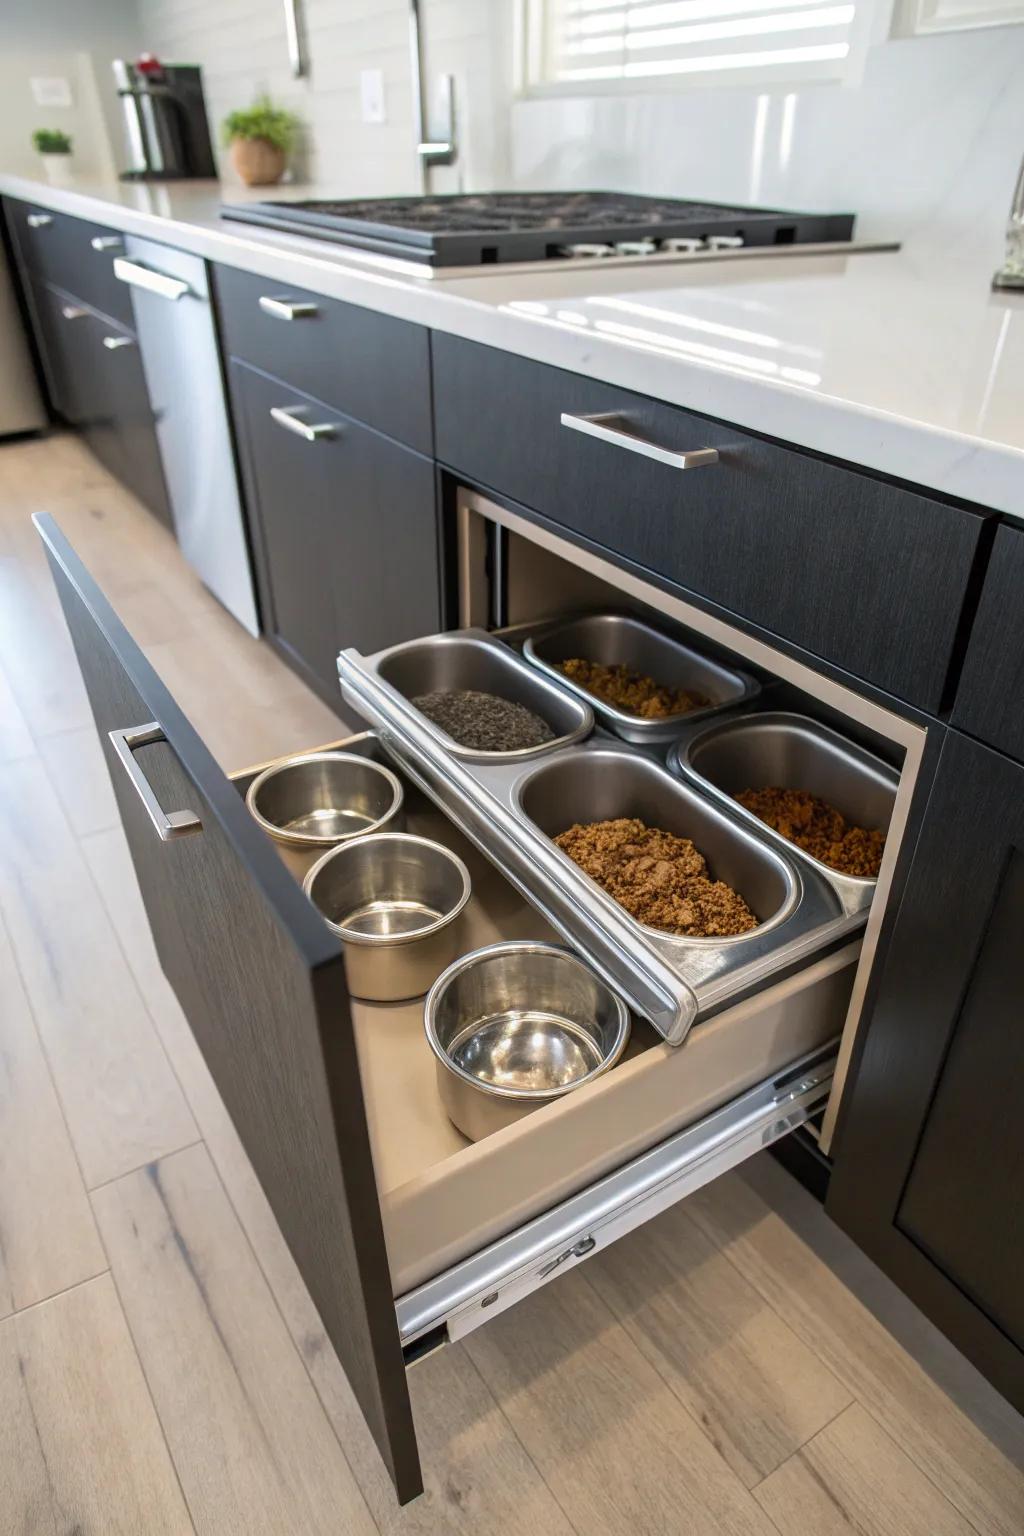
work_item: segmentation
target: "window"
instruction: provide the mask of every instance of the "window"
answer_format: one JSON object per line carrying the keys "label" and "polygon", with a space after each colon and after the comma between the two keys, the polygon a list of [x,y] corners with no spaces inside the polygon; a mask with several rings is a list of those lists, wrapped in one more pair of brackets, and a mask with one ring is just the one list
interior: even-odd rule
{"label": "window", "polygon": [[868,5],[865,0],[524,0],[524,85],[529,91],[562,92],[656,85],[676,88],[704,82],[727,83],[844,79]]}
{"label": "window", "polygon": [[894,16],[893,35],[902,37],[919,36],[935,33],[983,28],[1024,22],[1024,3],[1020,0],[897,0]]}

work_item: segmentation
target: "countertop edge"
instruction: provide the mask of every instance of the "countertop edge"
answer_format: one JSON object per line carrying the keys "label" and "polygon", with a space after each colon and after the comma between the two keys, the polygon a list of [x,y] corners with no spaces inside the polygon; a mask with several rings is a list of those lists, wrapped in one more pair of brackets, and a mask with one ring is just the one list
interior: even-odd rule
{"label": "countertop edge", "polygon": [[[0,173],[0,193],[178,248],[283,283],[291,284],[642,394],[916,486],[925,491],[1024,519],[1024,449],[892,414],[884,410],[770,380],[747,377],[718,364],[665,356],[641,343],[581,332],[570,324],[519,315],[508,306],[476,300],[429,278],[357,265],[340,253],[340,248],[239,223],[213,226],[126,207],[95,191],[52,185],[11,173]],[[849,259],[870,261],[879,258],[866,254]]]}

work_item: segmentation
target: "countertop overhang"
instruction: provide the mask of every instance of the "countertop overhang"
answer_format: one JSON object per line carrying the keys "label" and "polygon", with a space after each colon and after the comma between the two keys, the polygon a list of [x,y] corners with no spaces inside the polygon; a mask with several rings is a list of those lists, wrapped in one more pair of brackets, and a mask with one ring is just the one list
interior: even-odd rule
{"label": "countertop overhang", "polygon": [[[77,182],[62,188],[14,174],[0,174],[1,193],[158,241],[261,275],[280,290],[301,287],[629,389],[951,497],[1024,518],[1024,293],[992,292],[989,281],[1001,255],[998,241],[953,242],[920,231],[898,251],[752,256],[732,260],[520,270],[510,267],[470,276],[424,277],[411,263],[391,262],[336,246],[219,218],[223,188],[214,181],[157,185]],[[315,195],[295,186],[281,195]]]}

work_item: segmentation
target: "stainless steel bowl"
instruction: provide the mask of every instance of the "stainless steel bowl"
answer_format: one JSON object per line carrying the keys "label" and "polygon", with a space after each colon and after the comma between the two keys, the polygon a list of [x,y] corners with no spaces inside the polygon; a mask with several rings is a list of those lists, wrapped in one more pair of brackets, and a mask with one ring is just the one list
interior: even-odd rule
{"label": "stainless steel bowl", "polygon": [[464,862],[441,844],[412,834],[389,832],[369,835],[341,844],[325,853],[307,873],[303,890],[342,941],[349,989],[355,997],[375,1001],[395,1001],[423,995],[457,952],[458,932],[455,921],[469,900],[472,884]]}
{"label": "stainless steel bowl", "polygon": [[469,1140],[478,1140],[516,1121],[534,1109],[592,1080],[618,1062],[629,1040],[630,1018],[626,1006],[569,948],[545,943],[524,941],[491,945],[462,957],[437,978],[426,1000],[424,1017],[427,1039],[435,1055],[438,1090],[449,1118]]}
{"label": "stainless steel bowl", "polygon": [[302,754],[278,761],[262,771],[249,786],[245,800],[252,815],[271,837],[283,844],[308,850],[320,850],[362,835],[401,825],[403,786],[392,770],[367,758],[336,751]]}
{"label": "stainless steel bowl", "polygon": [[546,722],[553,732],[553,739],[534,747],[499,752],[481,751],[461,745],[427,719],[428,727],[454,756],[472,762],[516,762],[547,755],[555,749],[581,739],[592,731],[595,719],[588,703],[543,677],[508,646],[485,633],[468,629],[404,643],[382,654],[375,663],[378,675],[408,700],[434,691],[477,690],[525,706]]}
{"label": "stainless steel bowl", "polygon": [[[606,727],[623,739],[639,744],[675,740],[681,722],[707,717],[722,709],[734,706],[756,695],[761,688],[755,678],[704,655],[632,615],[623,613],[593,613],[570,619],[527,639],[522,652],[528,661],[587,703]],[[631,670],[654,678],[661,685],[701,692],[711,703],[686,713],[651,719],[617,709],[565,675],[559,665],[574,657],[609,666],[624,665]]]}
{"label": "stainless steel bowl", "polygon": [[787,712],[764,711],[716,721],[684,737],[669,755],[669,766],[748,822],[759,834],[815,868],[833,887],[847,912],[859,911],[871,903],[876,879],[845,874],[826,865],[780,834],[736,801],[735,796],[746,789],[776,786],[805,790],[831,803],[853,824],[888,831],[899,780],[898,772],[863,748],[809,717]]}

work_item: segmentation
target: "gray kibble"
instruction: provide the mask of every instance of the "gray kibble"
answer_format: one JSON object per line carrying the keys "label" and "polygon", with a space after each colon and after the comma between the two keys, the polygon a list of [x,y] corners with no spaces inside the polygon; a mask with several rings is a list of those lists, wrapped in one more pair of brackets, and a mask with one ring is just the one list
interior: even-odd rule
{"label": "gray kibble", "polygon": [[473,690],[441,690],[412,698],[411,703],[460,745],[476,751],[504,752],[533,748],[554,739],[554,733],[545,721],[523,705],[489,693]]}

